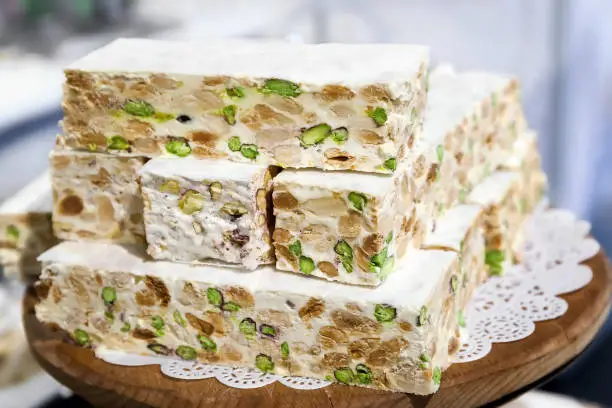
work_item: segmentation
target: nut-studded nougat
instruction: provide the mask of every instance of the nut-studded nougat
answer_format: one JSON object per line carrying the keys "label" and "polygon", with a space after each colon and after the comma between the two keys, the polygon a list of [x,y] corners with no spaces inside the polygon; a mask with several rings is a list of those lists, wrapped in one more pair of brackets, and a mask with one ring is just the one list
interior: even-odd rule
{"label": "nut-studded nougat", "polygon": [[485,208],[485,225],[486,261],[491,275],[499,275],[503,273],[504,262],[513,258],[513,244],[519,235],[521,227],[528,214],[521,212],[521,205],[522,193],[519,173],[499,171],[492,174],[481,183],[475,187],[467,198],[468,202],[480,205]]}
{"label": "nut-studded nougat", "polygon": [[64,150],[56,150],[51,153],[50,158],[54,202],[53,215],[53,229],[57,238],[69,240],[81,240],[104,241],[124,243],[144,243],[143,206],[138,179],[138,172],[147,160],[137,157],[122,157],[98,153]]}
{"label": "nut-studded nougat", "polygon": [[457,203],[462,202],[473,187],[510,157],[516,128],[524,125],[518,97],[518,83],[512,78],[490,73],[458,73],[437,69],[430,76],[429,91],[422,137],[415,142],[415,146],[410,150],[405,161],[409,168],[409,201],[400,202],[402,217],[398,223],[400,227],[398,241],[400,245],[407,235],[411,235],[415,218],[430,220],[425,231],[433,230],[436,218]]}
{"label": "nut-studded nougat", "polygon": [[437,390],[443,368],[448,366],[459,343],[457,309],[464,308],[462,291],[473,289],[451,284],[454,276],[460,276],[460,259],[453,251],[411,250],[401,273],[394,273],[377,289],[352,286],[291,274],[284,274],[266,266],[246,274],[238,270],[145,260],[132,249],[110,244],[75,242],[64,242],[41,256],[45,271],[37,285],[40,301],[35,310],[40,321],[57,325],[68,332],[77,344],[89,347],[103,346],[140,354],[158,354],[225,365],[250,367],[283,375],[295,375],[327,379],[346,384],[427,395]]}
{"label": "nut-studded nougat", "polygon": [[140,170],[143,197],[145,204],[145,224],[148,252],[154,259],[193,263],[208,263],[218,261],[241,265],[253,270],[258,265],[273,262],[274,258],[270,238],[268,205],[272,184],[272,175],[268,167],[244,163],[221,162],[212,160],[189,158],[181,160],[173,158],[154,158]]}
{"label": "nut-studded nougat", "polygon": [[1,275],[29,280],[37,278],[42,268],[36,258],[43,252],[58,243],[52,231],[50,210],[52,206],[50,175],[45,172],[27,185],[16,194],[0,205],[0,263],[2,270]]}
{"label": "nut-studded nougat", "polygon": [[346,169],[368,172],[391,173],[396,160],[401,160],[420,133],[425,102],[429,51],[427,47],[405,45],[293,44],[264,43],[230,47],[222,44],[206,45],[148,40],[120,39],[94,52],[67,68],[63,102],[65,118],[63,122],[64,134],[59,137],[59,144],[73,148],[86,148],[118,154],[194,156],[298,168],[311,167],[333,170]]}
{"label": "nut-studded nougat", "polygon": [[[315,170],[284,170],[274,180],[273,206],[276,219],[273,240],[276,252],[278,269],[315,276],[351,284],[378,285],[395,269],[397,249],[395,223],[398,213],[398,186],[402,168],[392,177],[382,175],[341,172],[326,173]],[[425,233],[423,229],[416,227],[413,236],[413,246],[419,246]]]}

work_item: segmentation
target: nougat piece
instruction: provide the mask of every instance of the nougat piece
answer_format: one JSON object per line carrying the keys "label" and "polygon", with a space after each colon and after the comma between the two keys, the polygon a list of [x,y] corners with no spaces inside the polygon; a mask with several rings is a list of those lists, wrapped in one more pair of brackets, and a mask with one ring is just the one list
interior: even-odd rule
{"label": "nougat piece", "polygon": [[41,268],[36,258],[45,251],[58,243],[57,239],[53,234],[51,222],[51,214],[47,212],[28,212],[17,214],[0,214],[0,263],[4,275],[24,279],[35,278],[39,275]]}
{"label": "nougat piece", "polygon": [[[488,276],[488,268],[485,264],[485,258],[486,254],[484,229],[485,223],[485,211],[481,206],[464,204],[452,207],[436,220],[436,228],[432,233],[428,234],[422,245],[422,249],[435,250],[448,250],[456,252],[460,259],[460,274],[451,278],[450,283],[451,291],[456,291],[459,286],[465,289],[461,294],[462,298],[456,306],[466,305],[471,297],[473,290],[486,280]],[[457,314],[462,321],[463,309],[456,309]]]}
{"label": "nougat piece", "polygon": [[50,176],[48,172],[45,172],[25,186],[17,193],[0,205],[0,265],[2,269],[1,275],[12,278],[20,278],[24,280],[36,279],[40,273],[41,267],[36,258],[43,252],[55,245],[58,241],[52,232],[51,217],[52,200]]}
{"label": "nougat piece", "polygon": [[325,169],[388,173],[394,170],[396,160],[401,160],[420,131],[425,102],[429,51],[428,47],[393,44],[295,44],[263,43],[229,47],[223,44],[204,45],[140,39],[120,39],[90,54],[66,69],[63,104],[65,133],[58,138],[58,144],[72,148],[87,148],[117,154],[192,156],[297,168],[312,167]]}
{"label": "nougat piece", "polygon": [[322,172],[315,170],[285,170],[274,179],[273,206],[276,219],[273,237],[278,269],[315,276],[344,283],[377,286],[395,269],[396,253],[396,232],[397,198],[395,177],[372,174],[358,174],[346,172]]}
{"label": "nougat piece", "polygon": [[58,238],[68,240],[96,240],[129,244],[136,243],[144,243],[143,205],[137,173],[147,160],[140,157],[121,157],[99,153],[64,150],[54,150],[50,155],[50,160],[54,203],[53,212],[53,231]]}
{"label": "nougat piece", "polygon": [[148,252],[154,259],[193,263],[206,263],[221,261],[253,269],[259,265],[273,262],[274,258],[270,238],[268,206],[272,184],[272,175],[268,167],[245,163],[220,162],[212,160],[189,158],[181,159],[159,157],[151,160],[140,170],[143,198],[145,202],[144,216]]}
{"label": "nougat piece", "polygon": [[461,284],[453,291],[450,283],[460,272],[460,262],[457,252],[411,249],[401,272],[393,274],[377,289],[340,284],[293,274],[280,273],[272,267],[261,267],[250,273],[218,267],[189,265],[148,260],[134,249],[112,244],[77,242],[63,242],[40,257],[45,269],[36,288],[40,298],[35,313],[41,322],[59,325],[81,346],[97,348],[103,346],[131,353],[150,355],[157,354],[217,364],[253,368],[282,375],[294,375],[325,379],[351,385],[418,394],[430,394],[438,389],[443,369],[450,364],[458,339],[459,320],[454,311],[456,307],[464,308]]}
{"label": "nougat piece", "polygon": [[466,200],[470,203],[481,205],[485,210],[485,225],[486,259],[490,275],[499,275],[503,273],[504,263],[513,259],[513,244],[519,235],[522,224],[528,215],[521,210],[522,191],[520,181],[520,174],[515,172],[499,171],[492,174],[481,183],[475,187]]}

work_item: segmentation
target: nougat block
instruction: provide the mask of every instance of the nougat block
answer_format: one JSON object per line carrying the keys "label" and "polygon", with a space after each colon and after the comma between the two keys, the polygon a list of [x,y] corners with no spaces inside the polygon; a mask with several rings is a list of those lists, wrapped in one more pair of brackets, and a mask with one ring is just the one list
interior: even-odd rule
{"label": "nougat block", "polygon": [[36,258],[43,252],[55,245],[58,241],[53,234],[51,220],[52,197],[50,176],[48,172],[45,172],[25,186],[18,192],[0,205],[0,265],[2,269],[1,275],[12,278],[27,280],[36,279],[40,273],[41,267]]}
{"label": "nougat block", "polygon": [[489,266],[489,274],[494,275],[499,275],[503,273],[504,263],[513,259],[513,244],[519,235],[521,227],[527,216],[521,209],[521,203],[522,193],[519,173],[499,171],[492,174],[481,183],[475,187],[467,198],[467,202],[484,206],[485,213],[486,262]]}
{"label": "nougat block", "polygon": [[[449,284],[450,292],[456,292],[458,287],[464,288],[457,306],[466,305],[471,297],[472,293],[479,285],[485,281],[488,275],[488,268],[485,264],[485,257],[486,253],[484,229],[485,215],[484,209],[480,206],[463,204],[452,207],[436,220],[436,229],[425,237],[422,248],[429,250],[449,250],[457,253],[460,260],[460,267],[459,274],[451,277]],[[457,313],[461,321],[463,321],[463,310],[458,308]]]}
{"label": "nougat block", "polygon": [[[395,226],[398,215],[398,201],[401,195],[402,183],[397,172],[394,177],[371,174],[359,174],[344,172],[322,172],[315,170],[284,170],[274,180],[273,206],[276,219],[273,237],[278,269],[315,276],[346,283],[377,286],[395,269],[397,246],[396,236],[400,226]],[[421,225],[412,225],[410,238],[416,241],[425,234]],[[417,216],[416,211],[413,224],[417,224]]]}
{"label": "nougat block", "polygon": [[41,267],[36,257],[59,242],[53,234],[51,222],[51,214],[47,212],[27,212],[18,214],[0,214],[0,249],[0,264],[4,275],[17,278],[38,277]]}
{"label": "nougat block", "polygon": [[40,257],[45,267],[37,288],[41,300],[35,311],[40,321],[57,325],[69,333],[77,344],[95,348],[101,346],[138,354],[153,355],[157,354],[217,364],[253,368],[282,375],[305,376],[378,389],[429,395],[438,389],[443,369],[449,365],[459,343],[459,319],[454,309],[465,307],[462,292],[467,289],[459,285],[454,293],[449,286],[453,276],[459,276],[460,262],[458,255],[451,251],[411,250],[401,272],[393,274],[376,290],[279,272],[271,267],[263,267],[249,273],[219,267],[199,266],[147,260],[133,249],[111,244],[76,242],[63,242]]}
{"label": "nougat block", "polygon": [[86,240],[125,243],[144,243],[143,205],[137,173],[147,160],[139,157],[121,157],[99,153],[64,150],[54,150],[50,156],[53,195],[54,199],[53,216],[53,231],[58,238],[68,240]]}
{"label": "nougat block", "polygon": [[272,174],[268,167],[244,163],[221,162],[212,160],[190,158],[182,159],[160,157],[151,160],[140,170],[143,196],[145,203],[145,227],[149,253],[154,259],[193,263],[206,263],[221,261],[253,269],[259,265],[273,262],[274,258],[270,238],[268,206],[272,183]]}
{"label": "nougat block", "polygon": [[86,148],[118,154],[193,156],[298,168],[311,167],[331,170],[348,169],[367,172],[391,173],[395,167],[394,162],[404,157],[411,143],[420,133],[425,102],[429,51],[428,47],[393,44],[291,44],[267,43],[229,46],[222,44],[208,45],[137,39],[121,39],[101,48],[67,68],[64,90],[64,134],[58,138],[59,144],[73,148]]}

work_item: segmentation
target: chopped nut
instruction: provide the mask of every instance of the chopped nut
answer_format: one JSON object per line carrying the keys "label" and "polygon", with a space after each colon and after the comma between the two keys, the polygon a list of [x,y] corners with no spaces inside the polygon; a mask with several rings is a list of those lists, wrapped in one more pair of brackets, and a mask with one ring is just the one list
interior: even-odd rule
{"label": "chopped nut", "polygon": [[161,344],[155,343],[151,343],[147,345],[147,348],[152,351],[156,354],[168,356],[171,354],[171,350],[166,346]]}
{"label": "chopped nut", "polygon": [[241,307],[250,307],[254,305],[255,301],[253,296],[247,289],[237,286],[233,286],[226,289],[225,293],[225,297],[230,300],[236,303]]}
{"label": "chopped nut", "polygon": [[355,209],[359,211],[363,211],[367,204],[367,200],[365,196],[362,194],[355,192],[350,192],[348,195],[348,199],[351,204]]}
{"label": "chopped nut", "polygon": [[380,344],[380,338],[363,338],[358,340],[354,341],[349,344],[348,349],[349,353],[353,359],[360,359],[364,358],[374,349]]}
{"label": "chopped nut", "polygon": [[152,105],[144,101],[138,100],[129,100],[123,105],[122,109],[127,113],[134,116],[143,117],[152,117],[155,111]]}
{"label": "chopped nut", "polygon": [[304,110],[302,106],[293,99],[288,97],[283,97],[275,95],[270,95],[266,98],[266,102],[273,107],[284,112],[295,115],[300,115]]}
{"label": "chopped nut", "polygon": [[267,193],[265,189],[258,189],[256,195],[256,201],[257,209],[260,211],[266,211],[267,209],[267,199],[266,197]]}
{"label": "chopped nut", "polygon": [[177,195],[180,193],[180,187],[178,181],[174,180],[167,180],[159,186],[159,191],[162,192]]}
{"label": "chopped nut", "polygon": [[331,318],[336,326],[341,329],[356,333],[369,334],[377,333],[381,331],[381,327],[380,323],[366,317],[346,311],[338,309],[331,312]]}
{"label": "chopped nut", "polygon": [[274,364],[272,360],[269,356],[262,354],[258,354],[255,359],[255,366],[260,370],[265,373],[274,371]]}
{"label": "chopped nut", "polygon": [[177,138],[166,143],[165,148],[167,152],[173,155],[180,157],[184,157],[188,156],[191,152],[191,148],[187,142],[184,138]]}
{"label": "chopped nut", "polygon": [[353,98],[355,94],[352,90],[344,86],[338,85],[325,85],[318,96],[320,96],[324,101],[329,102],[333,102],[339,100],[349,100]]}
{"label": "chopped nut", "polygon": [[300,89],[298,84],[285,80],[273,78],[265,81],[264,85],[261,89],[261,92],[265,94],[277,94],[286,97],[295,97],[299,96],[302,92]]}
{"label": "chopped nut", "polygon": [[222,295],[221,291],[215,288],[211,287],[207,289],[206,293],[208,301],[211,305],[218,306],[218,307],[222,305],[224,301],[223,295]]}
{"label": "chopped nut", "polygon": [[205,201],[204,197],[200,192],[193,190],[187,190],[182,196],[179,201],[178,205],[181,211],[185,214],[190,215],[197,212],[201,211],[204,206]]}
{"label": "chopped nut", "polygon": [[365,365],[363,364],[356,364],[358,365],[354,368],[357,374],[357,381],[362,384],[370,384],[372,381],[372,373],[370,369]]}
{"label": "chopped nut", "polygon": [[214,352],[217,350],[217,346],[215,342],[209,337],[204,335],[198,335],[198,342],[199,340],[201,346],[204,350]]}
{"label": "chopped nut", "polygon": [[329,277],[335,277],[339,275],[337,268],[331,263],[330,262],[322,261],[324,262],[319,262],[317,265],[318,269],[322,271],[323,273]]}
{"label": "chopped nut", "polygon": [[184,360],[195,360],[197,357],[197,353],[195,349],[189,346],[182,345],[177,348],[176,353],[177,356]]}
{"label": "chopped nut", "polygon": [[362,247],[365,252],[368,256],[373,256],[379,253],[382,249],[385,242],[384,237],[380,234],[371,234],[365,238]]}
{"label": "chopped nut", "polygon": [[396,317],[397,313],[395,308],[393,306],[386,304],[378,304],[375,306],[374,315],[376,320],[382,323],[389,322],[393,321]]}
{"label": "chopped nut", "polygon": [[280,191],[275,191],[273,194],[273,204],[275,208],[283,210],[292,210],[298,208],[299,204],[296,198],[288,192]]}
{"label": "chopped nut", "polygon": [[253,144],[242,144],[240,148],[240,153],[241,151],[242,156],[248,159],[255,160],[259,154],[259,152],[257,146]]}
{"label": "chopped nut", "polygon": [[381,107],[377,107],[374,109],[368,109],[366,112],[367,116],[369,116],[374,122],[377,126],[382,126],[386,123],[387,119],[387,113],[385,109]]}
{"label": "chopped nut", "polygon": [[322,123],[309,128],[302,131],[300,138],[303,146],[309,147],[322,142],[330,135],[331,128],[327,123]]}
{"label": "chopped nut", "polygon": [[324,354],[323,358],[321,362],[325,368],[338,368],[347,366],[350,362],[350,358],[347,354],[334,352]]}
{"label": "chopped nut", "polygon": [[208,188],[209,193],[210,191],[210,198],[214,201],[218,201],[221,197],[221,193],[223,190],[223,185],[217,181],[213,181]]}
{"label": "chopped nut", "polygon": [[410,332],[413,330],[413,326],[412,324],[408,322],[402,321],[403,322],[399,322],[399,329],[405,332]]}
{"label": "chopped nut", "polygon": [[228,147],[231,151],[235,152],[240,151],[242,144],[239,137],[237,136],[233,136],[228,139]]}
{"label": "chopped nut", "polygon": [[63,215],[70,216],[75,216],[81,214],[84,208],[83,200],[79,196],[73,195],[69,195],[61,199],[59,203],[59,213]]}
{"label": "chopped nut", "polygon": [[129,142],[125,139],[122,137],[118,135],[107,138],[106,142],[107,146],[107,150],[128,150],[130,146]]}
{"label": "chopped nut", "polygon": [[325,150],[324,154],[326,159],[325,162],[333,166],[338,169],[349,169],[356,162],[356,158],[348,153],[337,148],[332,148]]}
{"label": "chopped nut", "polygon": [[299,310],[299,316],[302,320],[307,321],[313,318],[320,316],[324,312],[325,308],[325,304],[323,300],[318,298],[310,298],[306,304]]}
{"label": "chopped nut", "polygon": [[291,238],[291,234],[288,230],[280,228],[276,228],[273,233],[273,241],[279,243],[284,244],[289,242]]}
{"label": "chopped nut", "polygon": [[354,211],[349,211],[348,215],[341,216],[339,220],[338,227],[340,235],[344,238],[356,238],[360,235],[362,226],[362,218],[360,214]]}
{"label": "chopped nut", "polygon": [[362,129],[357,133],[357,137],[361,144],[366,144],[379,145],[384,143],[385,141],[383,137],[375,131],[366,129]]}
{"label": "chopped nut", "polygon": [[349,339],[348,335],[341,330],[333,326],[324,326],[319,329],[318,338],[319,341],[323,347],[329,349],[333,349],[340,345],[348,344]]}
{"label": "chopped nut", "polygon": [[214,326],[210,323],[199,318],[191,313],[186,313],[185,317],[191,326],[199,332],[207,335],[211,335],[215,330]]}
{"label": "chopped nut", "polygon": [[355,378],[352,370],[348,367],[343,367],[345,368],[340,368],[335,370],[334,372],[334,376],[337,381],[343,384],[347,385],[353,383]]}
{"label": "chopped nut", "polygon": [[233,217],[240,217],[248,213],[248,209],[241,203],[236,201],[232,202],[229,202],[223,205],[221,209],[221,211]]}
{"label": "chopped nut", "polygon": [[391,94],[387,87],[383,85],[376,84],[374,85],[370,85],[363,87],[359,90],[359,94],[368,102],[372,103],[383,102],[390,102],[392,99]]}
{"label": "chopped nut", "polygon": [[227,105],[229,106],[225,106],[222,110],[222,114],[225,119],[226,122],[230,125],[235,125],[236,123],[236,118],[237,106],[235,105]]}
{"label": "chopped nut", "polygon": [[311,274],[316,268],[314,262],[311,257],[304,256],[300,256],[299,259],[299,268],[302,273],[307,274]]}

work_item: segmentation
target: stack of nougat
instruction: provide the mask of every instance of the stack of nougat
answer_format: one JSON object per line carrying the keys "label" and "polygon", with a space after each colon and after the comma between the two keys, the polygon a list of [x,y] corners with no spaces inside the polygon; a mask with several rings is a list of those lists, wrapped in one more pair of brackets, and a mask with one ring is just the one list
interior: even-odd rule
{"label": "stack of nougat", "polygon": [[460,345],[460,329],[465,326],[464,310],[474,290],[491,274],[501,274],[507,261],[520,255],[520,226],[541,198],[546,180],[540,169],[535,135],[527,130],[520,103],[518,82],[513,78],[487,73],[428,72],[429,48],[409,45],[311,45],[259,44],[231,47],[132,39],[114,41],[65,70],[63,131],[51,156],[54,233],[65,241],[39,256],[44,268],[37,286],[40,301],[36,308],[38,319],[66,331],[77,345],[259,369],[264,372],[324,379],[344,384],[419,394],[434,393]]}

